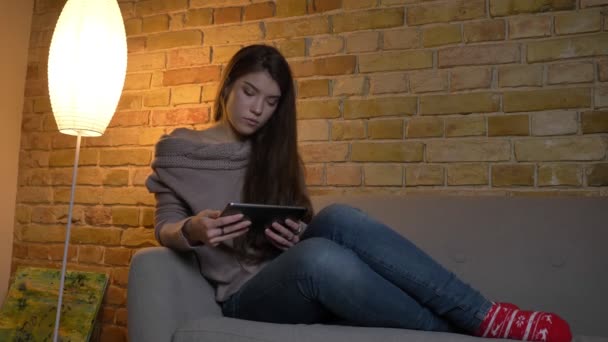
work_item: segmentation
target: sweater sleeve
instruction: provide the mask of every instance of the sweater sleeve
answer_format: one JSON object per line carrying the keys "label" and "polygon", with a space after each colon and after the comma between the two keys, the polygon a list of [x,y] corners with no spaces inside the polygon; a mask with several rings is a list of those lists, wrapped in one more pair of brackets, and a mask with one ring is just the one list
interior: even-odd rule
{"label": "sweater sleeve", "polygon": [[154,173],[148,177],[146,184],[147,188],[155,194],[156,203],[155,212],[155,236],[157,240],[161,245],[180,251],[187,251],[192,250],[195,245],[190,244],[183,231],[184,227],[189,224],[192,217],[190,210],[186,204],[169,188],[160,181]]}

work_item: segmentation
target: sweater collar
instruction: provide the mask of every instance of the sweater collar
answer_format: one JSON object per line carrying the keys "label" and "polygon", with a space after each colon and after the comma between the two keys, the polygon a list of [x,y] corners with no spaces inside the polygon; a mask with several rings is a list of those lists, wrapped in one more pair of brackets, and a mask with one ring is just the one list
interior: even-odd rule
{"label": "sweater collar", "polygon": [[155,157],[152,163],[152,168],[183,168],[206,169],[240,169],[246,166],[248,162],[251,148],[250,141],[223,143],[210,143],[201,138],[200,131],[195,131],[189,130],[186,134],[182,129],[169,135],[162,136],[156,146],[155,153]]}

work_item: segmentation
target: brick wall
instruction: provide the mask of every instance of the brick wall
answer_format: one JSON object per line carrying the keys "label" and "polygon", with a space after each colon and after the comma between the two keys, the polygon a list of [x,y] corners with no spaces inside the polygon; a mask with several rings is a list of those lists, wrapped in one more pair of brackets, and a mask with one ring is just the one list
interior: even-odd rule
{"label": "brick wall", "polygon": [[[119,0],[128,34],[129,60],[125,89],[115,117],[103,138],[83,138],[69,267],[110,272],[112,280],[102,309],[99,340],[120,341],[126,338],[126,289],[129,260],[136,249],[156,244],[153,237],[153,198],[144,187],[155,143],[161,134],[182,126],[201,128],[207,125],[222,66],[240,46],[260,42],[275,45],[288,57],[297,81],[300,145],[312,193],[431,192],[462,194],[608,196],[608,0],[285,0],[269,1],[247,0]],[[66,221],[75,138],[57,133],[47,93],[46,64],[53,27],[65,0],[35,0],[24,107],[13,264],[60,265]]]}

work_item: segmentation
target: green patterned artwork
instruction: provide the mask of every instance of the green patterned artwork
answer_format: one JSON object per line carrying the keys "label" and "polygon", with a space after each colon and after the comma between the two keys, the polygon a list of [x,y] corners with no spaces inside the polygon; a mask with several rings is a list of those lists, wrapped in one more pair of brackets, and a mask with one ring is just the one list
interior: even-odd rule
{"label": "green patterned artwork", "polygon": [[[17,270],[0,313],[0,341],[28,342],[32,341],[52,341],[56,314],[60,277],[60,270],[28,267],[22,267]],[[77,271],[67,271],[66,275],[59,335],[62,342],[73,342],[88,341],[91,335],[96,317],[100,307],[108,281],[107,274]]]}

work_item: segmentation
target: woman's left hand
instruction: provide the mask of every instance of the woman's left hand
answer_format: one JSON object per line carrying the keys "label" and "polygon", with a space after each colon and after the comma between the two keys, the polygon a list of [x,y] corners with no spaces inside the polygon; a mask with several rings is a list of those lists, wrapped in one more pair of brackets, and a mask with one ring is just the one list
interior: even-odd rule
{"label": "woman's left hand", "polygon": [[266,235],[274,246],[282,250],[286,250],[292,247],[300,241],[300,235],[303,233],[307,226],[304,222],[300,221],[298,222],[288,219],[285,220],[285,225],[280,224],[279,222],[275,222],[269,227],[264,230]]}

